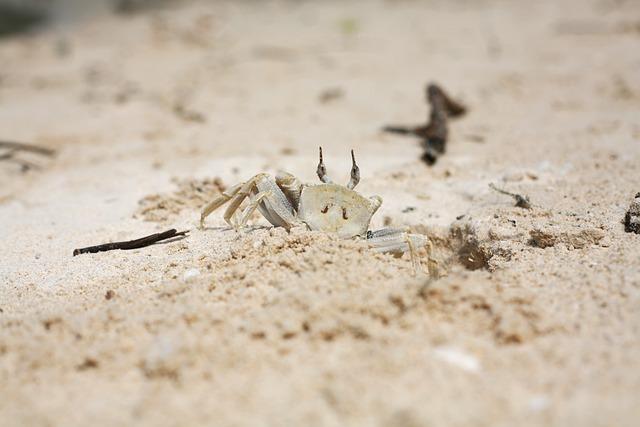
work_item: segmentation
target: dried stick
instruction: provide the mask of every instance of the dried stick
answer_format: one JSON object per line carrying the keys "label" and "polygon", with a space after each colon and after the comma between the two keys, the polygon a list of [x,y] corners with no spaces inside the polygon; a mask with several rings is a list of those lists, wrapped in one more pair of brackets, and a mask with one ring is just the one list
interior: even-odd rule
{"label": "dried stick", "polygon": [[640,191],[635,195],[634,199],[625,215],[624,223],[626,232],[632,232],[640,235]]}
{"label": "dried stick", "polygon": [[441,100],[443,104],[444,109],[449,117],[457,117],[466,114],[466,107],[460,103],[453,100],[437,85],[432,83],[428,85],[427,90],[427,99],[430,104],[433,105],[438,101],[436,100]]}
{"label": "dried stick", "polygon": [[19,151],[15,149],[11,149],[4,153],[0,154],[0,161],[6,161],[16,163],[21,166],[22,171],[25,172],[31,169],[38,169],[41,167],[34,163],[24,160],[15,157],[15,154]]}
{"label": "dried stick", "polygon": [[7,148],[14,152],[21,151],[30,152],[50,157],[55,155],[55,150],[40,146],[36,145],[23,143],[4,141],[0,141],[0,148]]}
{"label": "dried stick", "polygon": [[149,246],[160,241],[180,236],[185,236],[189,231],[184,231],[178,232],[175,228],[167,231],[150,235],[137,239],[128,241],[108,243],[73,250],[73,256],[88,253],[95,253],[103,251],[118,250],[116,249],[125,250],[130,250]]}
{"label": "dried stick", "polygon": [[25,152],[51,157],[55,155],[55,151],[51,149],[31,144],[5,141],[0,141],[0,149],[4,149],[8,150],[0,155],[0,161],[5,161],[19,164],[24,172],[28,171],[30,169],[38,169],[41,167],[34,163],[18,158],[17,155],[21,152]]}
{"label": "dried stick", "polygon": [[490,182],[489,187],[499,193],[510,196],[516,200],[515,206],[526,209],[531,209],[531,205],[529,197],[514,193],[509,192],[505,190],[499,188]]}
{"label": "dried stick", "polygon": [[461,104],[453,100],[437,85],[432,83],[427,86],[426,91],[426,98],[431,108],[429,120],[426,125],[410,127],[398,126],[387,126],[383,128],[383,131],[399,134],[416,136],[422,139],[422,145],[425,151],[422,157],[423,161],[430,165],[434,164],[439,156],[445,152],[446,144],[448,136],[448,118],[461,116],[466,113],[466,108]]}

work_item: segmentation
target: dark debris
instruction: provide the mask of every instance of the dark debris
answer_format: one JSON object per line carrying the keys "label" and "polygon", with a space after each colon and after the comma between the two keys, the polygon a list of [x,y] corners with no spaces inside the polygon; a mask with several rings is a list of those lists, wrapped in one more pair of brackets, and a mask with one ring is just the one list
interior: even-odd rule
{"label": "dark debris", "polygon": [[512,193],[497,187],[492,183],[488,186],[499,193],[513,197],[516,202],[515,206],[526,209],[530,209],[532,208],[530,200],[528,196],[515,193]]}
{"label": "dark debris", "polygon": [[632,232],[640,235],[640,192],[638,192],[625,215],[624,225],[626,232]]}
{"label": "dark debris", "polygon": [[164,232],[154,234],[137,239],[128,241],[108,243],[73,250],[73,256],[89,253],[94,253],[119,249],[122,250],[128,250],[141,248],[149,246],[161,241],[187,235],[188,231],[183,231],[179,232],[175,229],[171,229]]}
{"label": "dark debris", "polygon": [[445,153],[448,136],[448,119],[458,117],[464,115],[467,111],[466,107],[450,98],[437,84],[431,83],[426,87],[426,99],[431,108],[428,124],[415,127],[398,126],[394,125],[384,127],[382,131],[405,135],[412,135],[421,138],[421,142],[424,152],[421,158],[429,165],[433,165],[437,161],[438,157]]}

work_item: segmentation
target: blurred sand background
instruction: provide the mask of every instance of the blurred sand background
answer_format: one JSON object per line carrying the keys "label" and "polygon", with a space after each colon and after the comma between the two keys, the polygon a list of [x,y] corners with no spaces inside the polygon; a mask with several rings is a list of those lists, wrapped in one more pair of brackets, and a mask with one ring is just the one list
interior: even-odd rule
{"label": "blurred sand background", "polygon": [[[0,426],[214,425],[219,426],[636,426],[640,415],[640,235],[623,232],[622,218],[640,184],[640,4],[636,1],[406,1],[167,2],[159,9],[136,1],[116,14],[109,3],[45,5],[54,18],[31,33],[0,38],[0,139],[36,143],[59,151],[54,159],[33,158],[42,168],[24,172],[15,164],[0,161]],[[317,146],[323,145],[327,167],[336,182],[348,181],[351,148],[355,149],[362,175],[359,192],[383,196],[384,203],[370,226],[406,226],[431,238],[441,277],[413,276],[409,258],[375,254],[363,243],[297,230],[289,235],[256,216],[250,229],[240,234],[226,227],[220,212],[210,216],[205,230],[196,229],[200,207],[220,189],[262,172],[290,171],[307,182],[316,182]],[[468,115],[451,123],[448,153],[431,169],[419,160],[421,149],[414,139],[380,133],[383,124],[424,122],[427,114],[423,91],[434,80],[469,107]],[[192,230],[187,238],[138,250],[71,256],[73,248],[137,237],[175,227]],[[529,196],[535,207],[526,211],[488,187],[489,183]]]}

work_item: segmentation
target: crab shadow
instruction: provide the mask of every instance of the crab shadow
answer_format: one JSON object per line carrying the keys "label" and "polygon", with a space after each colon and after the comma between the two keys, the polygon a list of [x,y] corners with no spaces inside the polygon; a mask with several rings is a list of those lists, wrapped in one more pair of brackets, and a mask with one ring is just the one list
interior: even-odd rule
{"label": "crab shadow", "polygon": [[234,231],[239,234],[244,234],[261,230],[268,230],[272,229],[279,228],[274,226],[258,225],[253,225],[249,226],[245,226],[240,230],[235,230],[232,226],[206,227],[198,230],[200,231],[219,231],[223,232],[228,231]]}

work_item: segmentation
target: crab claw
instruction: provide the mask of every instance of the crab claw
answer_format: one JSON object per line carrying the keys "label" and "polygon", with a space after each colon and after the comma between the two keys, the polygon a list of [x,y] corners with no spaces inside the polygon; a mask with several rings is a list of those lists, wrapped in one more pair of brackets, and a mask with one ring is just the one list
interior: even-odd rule
{"label": "crab claw", "polygon": [[319,147],[319,163],[317,169],[317,174],[320,180],[325,183],[330,183],[331,181],[326,172],[326,168],[323,161],[322,148],[323,147]]}
{"label": "crab claw", "polygon": [[353,148],[351,151],[352,162],[351,177],[351,178],[348,184],[347,183],[347,188],[352,189],[356,187],[359,182],[360,178],[360,172],[359,168],[356,163],[354,152]]}

